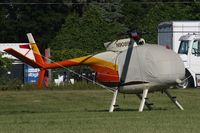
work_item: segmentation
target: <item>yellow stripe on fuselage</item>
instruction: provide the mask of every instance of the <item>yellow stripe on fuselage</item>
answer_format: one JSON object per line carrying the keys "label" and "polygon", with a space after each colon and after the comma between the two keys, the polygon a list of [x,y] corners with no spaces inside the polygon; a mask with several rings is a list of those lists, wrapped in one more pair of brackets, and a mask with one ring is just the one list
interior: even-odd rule
{"label": "yellow stripe on fuselage", "polygon": [[118,65],[117,65],[113,63],[102,59],[96,58],[92,56],[85,56],[83,57],[71,59],[69,60],[72,61],[87,65],[92,65],[93,64],[109,68],[114,70],[118,70]]}

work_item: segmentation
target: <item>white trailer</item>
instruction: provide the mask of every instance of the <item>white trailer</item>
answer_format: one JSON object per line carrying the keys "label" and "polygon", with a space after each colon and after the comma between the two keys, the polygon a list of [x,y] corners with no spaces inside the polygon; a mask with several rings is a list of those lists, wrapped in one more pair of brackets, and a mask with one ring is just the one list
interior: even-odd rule
{"label": "white trailer", "polygon": [[180,37],[189,33],[200,33],[200,21],[173,21],[169,22],[163,22],[158,25],[158,44],[161,45],[162,45],[174,50],[177,54],[179,46],[180,43],[179,39]]}
{"label": "white trailer", "polygon": [[174,21],[170,22],[164,22],[158,25],[158,45],[161,45],[173,50],[174,51],[179,54],[183,61],[185,66],[186,72],[186,79],[181,83],[179,85],[184,88],[191,86],[198,87],[200,86],[200,33],[200,21]]}
{"label": "white trailer", "polygon": [[0,43],[0,54],[2,54],[2,57],[6,57],[6,58],[18,60],[18,59],[11,55],[5,52],[4,49],[11,48],[17,51],[22,54],[27,56],[29,58],[33,60],[35,60],[33,53],[33,51],[26,46],[29,46],[29,43]]}
{"label": "white trailer", "polygon": [[14,49],[20,53],[27,56],[29,58],[33,60],[35,60],[32,49],[31,50],[29,46],[30,44],[28,43],[0,43],[0,53],[2,56],[3,57],[7,58],[12,59],[14,60],[13,65],[11,68],[10,67],[7,73],[11,76],[8,77],[17,78],[23,82],[26,83],[36,83],[38,78],[39,73],[39,69],[37,68],[33,68],[23,63],[13,56],[5,52],[4,49],[10,48]]}

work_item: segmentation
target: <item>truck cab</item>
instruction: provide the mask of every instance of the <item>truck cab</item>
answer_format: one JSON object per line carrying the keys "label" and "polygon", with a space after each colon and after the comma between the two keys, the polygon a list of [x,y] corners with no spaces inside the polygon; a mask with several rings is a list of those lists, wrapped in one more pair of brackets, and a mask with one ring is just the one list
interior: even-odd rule
{"label": "truck cab", "polygon": [[198,34],[188,34],[180,37],[179,42],[180,40],[180,44],[178,50],[178,54],[179,54],[181,58],[184,63],[186,71],[186,77],[181,84],[179,84],[182,88],[191,87],[199,87],[200,85],[200,35]]}

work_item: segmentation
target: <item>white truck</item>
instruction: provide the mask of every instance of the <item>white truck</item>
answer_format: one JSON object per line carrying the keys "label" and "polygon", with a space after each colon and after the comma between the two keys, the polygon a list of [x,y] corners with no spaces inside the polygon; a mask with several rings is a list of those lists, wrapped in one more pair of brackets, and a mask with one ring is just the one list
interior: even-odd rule
{"label": "white truck", "polygon": [[161,45],[173,50],[174,51],[179,54],[183,61],[185,66],[186,74],[186,79],[184,79],[182,83],[178,85],[183,88],[192,87],[199,87],[200,85],[200,33],[200,21],[172,21],[170,22],[164,22],[159,24],[158,29],[158,45]]}

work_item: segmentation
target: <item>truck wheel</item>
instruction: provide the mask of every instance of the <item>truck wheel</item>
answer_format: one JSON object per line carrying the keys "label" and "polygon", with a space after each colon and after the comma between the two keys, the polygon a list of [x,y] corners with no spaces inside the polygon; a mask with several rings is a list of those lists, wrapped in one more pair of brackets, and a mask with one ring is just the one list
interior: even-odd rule
{"label": "truck wheel", "polygon": [[178,84],[178,88],[182,88],[183,89],[191,87],[194,87],[194,83],[192,75],[190,74],[188,70],[186,70],[186,77],[185,75],[186,79],[184,79],[184,81],[182,83]]}
{"label": "truck wheel", "polygon": [[177,87],[183,89],[187,88],[188,86],[189,88],[189,80],[187,79],[185,79],[184,82],[178,84]]}

